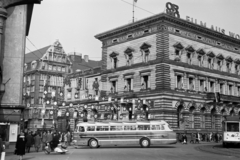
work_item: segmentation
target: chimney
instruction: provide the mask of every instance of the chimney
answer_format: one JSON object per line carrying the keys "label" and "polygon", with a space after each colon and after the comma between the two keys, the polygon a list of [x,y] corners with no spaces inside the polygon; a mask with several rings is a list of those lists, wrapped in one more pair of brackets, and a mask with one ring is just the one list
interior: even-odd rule
{"label": "chimney", "polygon": [[88,58],[89,60],[88,55],[84,55],[84,58],[85,62],[88,62]]}

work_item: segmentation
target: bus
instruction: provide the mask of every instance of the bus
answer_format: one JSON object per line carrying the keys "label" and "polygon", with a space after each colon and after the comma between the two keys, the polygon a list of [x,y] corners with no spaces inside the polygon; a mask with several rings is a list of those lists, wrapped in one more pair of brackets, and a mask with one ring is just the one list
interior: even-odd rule
{"label": "bus", "polygon": [[151,145],[155,145],[176,144],[177,142],[177,138],[176,133],[172,130],[167,122],[162,120],[160,121],[152,121],[118,122],[84,122],[78,124],[74,133],[74,139],[75,145],[80,146],[88,146],[91,148],[97,148],[101,146],[108,145],[118,146],[125,145],[139,145],[145,148]]}
{"label": "bus", "polygon": [[225,119],[225,121],[224,119],[222,124],[223,134],[223,142],[222,140],[223,147],[226,147],[231,144],[235,144],[239,145],[240,143],[240,129],[239,131],[240,125],[240,117],[238,116],[228,116],[224,117]]}

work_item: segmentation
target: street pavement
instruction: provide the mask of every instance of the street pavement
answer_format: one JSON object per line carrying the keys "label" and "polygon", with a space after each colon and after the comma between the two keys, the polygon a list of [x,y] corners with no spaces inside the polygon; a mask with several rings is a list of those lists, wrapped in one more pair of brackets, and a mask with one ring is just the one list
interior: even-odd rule
{"label": "street pavement", "polygon": [[[34,152],[28,153],[24,156],[23,160],[229,160],[240,160],[240,148],[222,148],[220,143],[208,143],[204,142],[200,144],[190,144],[184,145],[180,143],[174,145],[158,146],[157,147],[153,146],[149,148],[142,148],[138,146],[112,147],[111,146],[105,147],[101,147],[97,149],[91,149],[88,147],[77,147],[79,148],[71,147],[68,148],[69,152],[66,154],[62,154],[52,153],[47,155],[42,152]],[[8,152],[5,160],[16,160],[19,158],[12,153]]]}

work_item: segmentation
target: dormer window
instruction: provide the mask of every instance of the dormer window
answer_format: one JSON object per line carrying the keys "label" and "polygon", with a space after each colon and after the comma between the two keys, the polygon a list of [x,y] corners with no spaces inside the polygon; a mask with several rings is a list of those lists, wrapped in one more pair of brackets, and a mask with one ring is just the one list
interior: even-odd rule
{"label": "dormer window", "polygon": [[150,52],[149,47],[150,49],[151,45],[147,43],[143,43],[140,48],[140,50],[142,54],[142,62],[147,63],[149,60],[149,56]]}
{"label": "dormer window", "polygon": [[184,48],[182,44],[178,42],[177,43],[173,45],[175,49],[174,53],[175,51],[175,59],[173,60],[177,61],[181,61],[181,56],[183,48]]}
{"label": "dormer window", "polygon": [[109,55],[110,57],[111,63],[111,67],[112,69],[116,69],[118,66],[118,58],[117,57],[119,54],[115,52],[113,52]]}
{"label": "dormer window", "polygon": [[133,63],[133,54],[134,50],[132,48],[128,48],[124,51],[126,59],[126,64],[127,66],[131,66]]}

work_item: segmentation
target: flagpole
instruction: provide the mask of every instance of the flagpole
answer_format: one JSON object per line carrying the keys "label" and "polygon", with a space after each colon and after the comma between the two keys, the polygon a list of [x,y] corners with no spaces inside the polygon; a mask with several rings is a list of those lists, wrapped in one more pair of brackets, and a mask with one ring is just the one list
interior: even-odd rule
{"label": "flagpole", "polygon": [[132,22],[134,23],[134,0],[133,1],[133,18]]}

